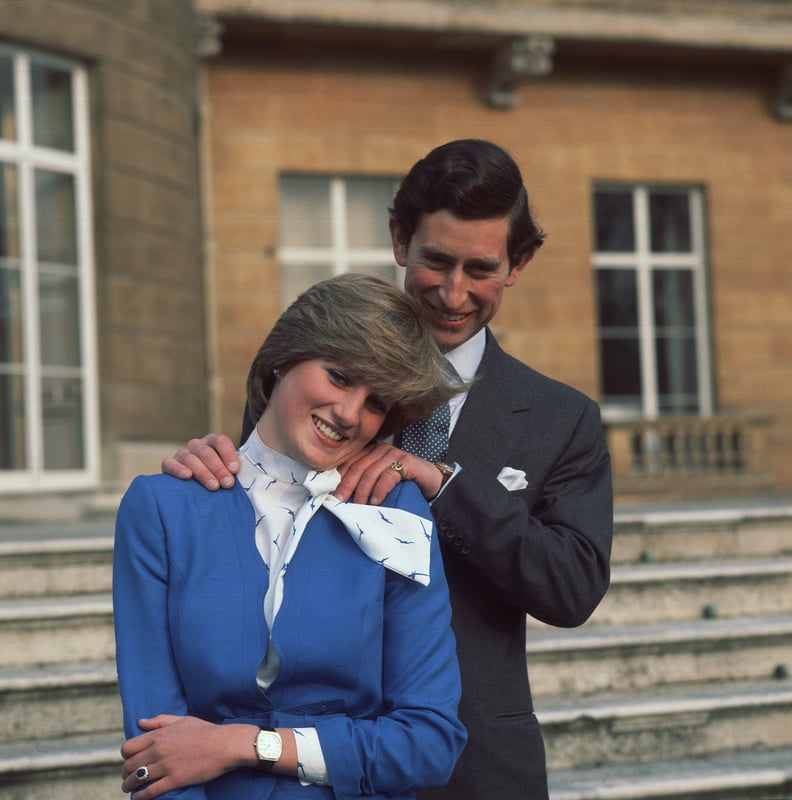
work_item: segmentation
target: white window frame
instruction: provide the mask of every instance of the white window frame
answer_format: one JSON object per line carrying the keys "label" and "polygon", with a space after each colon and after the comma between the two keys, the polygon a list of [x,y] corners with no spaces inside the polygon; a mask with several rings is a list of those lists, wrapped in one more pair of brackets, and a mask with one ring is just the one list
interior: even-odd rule
{"label": "white window frame", "polygon": [[[99,424],[94,271],[94,260],[88,112],[88,83],[86,70],[80,63],[37,51],[0,44],[0,52],[14,63],[16,141],[0,140],[0,159],[15,166],[18,171],[21,273],[23,305],[24,360],[22,366],[25,382],[25,419],[27,464],[24,470],[0,470],[0,491],[71,490],[94,487],[99,481]],[[42,383],[49,373],[40,360],[38,289],[39,276],[36,237],[36,212],[33,185],[35,168],[42,168],[69,174],[74,179],[77,247],[77,276],[79,291],[79,345],[81,349],[80,366],[72,368],[59,367],[50,374],[82,379],[82,425],[84,466],[80,469],[45,469],[41,391]],[[74,126],[74,153],[34,145],[33,140],[31,90],[29,78],[31,61],[70,72],[72,79],[72,111]]]}
{"label": "white window frame", "polygon": [[[630,269],[636,272],[638,296],[638,321],[642,384],[641,389],[642,410],[639,415],[608,403],[604,396],[601,403],[603,418],[606,422],[616,422],[639,416],[646,419],[658,419],[660,415],[652,299],[652,275],[655,270],[688,268],[692,273],[697,365],[699,416],[711,416],[714,410],[707,288],[704,197],[702,188],[687,184],[651,184],[629,185],[618,183],[598,182],[594,191],[612,188],[632,192],[635,236],[635,250],[631,252],[593,252],[592,268],[615,268]],[[658,190],[686,191],[689,202],[691,238],[691,251],[684,253],[655,253],[651,251],[649,202],[650,192]]]}
{"label": "white window frame", "polygon": [[[320,178],[326,177],[328,181],[328,208],[331,230],[331,242],[329,247],[305,247],[281,246],[277,252],[282,271],[294,266],[321,264],[329,267],[332,276],[358,271],[367,271],[376,267],[393,267],[391,278],[401,286],[403,282],[403,271],[395,264],[392,247],[380,248],[350,248],[349,243],[349,216],[347,202],[347,181],[362,176],[326,176],[316,175]],[[399,184],[399,178],[381,177],[385,181],[392,181],[394,194]],[[282,304],[285,308],[294,298],[282,296]],[[383,222],[386,218],[387,209],[383,207],[381,211]],[[381,176],[365,176],[376,180]]]}

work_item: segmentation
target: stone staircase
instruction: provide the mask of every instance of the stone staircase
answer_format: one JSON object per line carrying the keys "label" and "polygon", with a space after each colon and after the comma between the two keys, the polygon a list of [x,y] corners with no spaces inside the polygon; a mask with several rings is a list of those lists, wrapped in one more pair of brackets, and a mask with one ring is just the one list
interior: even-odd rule
{"label": "stone staircase", "polygon": [[76,524],[3,524],[0,539],[0,796],[4,800],[109,800],[126,797],[120,790],[122,727],[115,668],[111,594],[112,518]]}
{"label": "stone staircase", "polygon": [[[748,800],[792,797],[792,534],[792,502],[785,504],[617,512],[612,587],[588,624],[573,630],[552,629],[529,619],[527,655],[537,710],[546,737],[552,800]],[[81,523],[0,525],[0,793],[2,800],[84,800],[121,798],[119,748],[123,738],[115,674],[110,591],[112,518]]]}
{"label": "stone staircase", "polygon": [[736,800],[792,798],[792,551],[792,503],[741,508],[733,503],[719,507],[617,512],[611,589],[589,622],[576,630],[552,629],[529,619],[527,658],[538,715],[545,734],[552,800]]}

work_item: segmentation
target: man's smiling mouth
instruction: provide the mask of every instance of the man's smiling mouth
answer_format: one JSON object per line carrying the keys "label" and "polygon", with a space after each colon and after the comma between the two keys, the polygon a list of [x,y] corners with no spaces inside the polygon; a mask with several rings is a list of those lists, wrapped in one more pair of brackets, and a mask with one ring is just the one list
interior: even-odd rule
{"label": "man's smiling mouth", "polygon": [[443,320],[449,322],[457,322],[461,321],[467,317],[469,313],[454,313],[446,312],[442,310],[435,308],[434,310],[437,316]]}

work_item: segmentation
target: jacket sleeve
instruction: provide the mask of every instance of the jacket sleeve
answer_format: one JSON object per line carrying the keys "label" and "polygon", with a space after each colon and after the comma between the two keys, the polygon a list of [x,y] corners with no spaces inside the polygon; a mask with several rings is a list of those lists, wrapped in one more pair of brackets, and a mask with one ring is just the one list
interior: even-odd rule
{"label": "jacket sleeve", "polygon": [[[169,634],[167,597],[168,593],[169,566],[165,531],[149,478],[137,477],[121,501],[116,522],[113,568],[113,597],[117,668],[123,709],[125,735],[129,738],[143,733],[136,721],[162,713],[186,715],[189,711],[173,657]],[[203,800],[206,795],[202,786],[192,786],[166,793],[161,797]]]}
{"label": "jacket sleeve", "polygon": [[[466,741],[466,732],[456,716],[461,690],[454,635],[451,630],[449,598],[436,533],[433,529],[431,551],[431,580],[427,587],[386,570],[385,627],[383,638],[383,691],[387,712],[374,719],[353,719],[342,716],[318,719],[317,727],[336,798],[352,798],[375,793],[398,796],[406,792],[444,785],[448,780]],[[385,504],[405,509],[429,519],[429,509],[414,483],[405,482],[392,492]]]}
{"label": "jacket sleeve", "polygon": [[570,627],[584,623],[607,591],[613,523],[613,506],[610,460],[602,431],[598,406],[587,397],[572,407],[573,418],[560,414],[546,419],[547,425],[533,425],[522,441],[514,442],[507,465],[525,470],[530,485],[523,491],[509,491],[498,481],[497,470],[471,456],[463,461],[461,471],[432,506],[450,569],[458,566],[472,571],[482,587],[487,587],[502,600],[548,624]]}

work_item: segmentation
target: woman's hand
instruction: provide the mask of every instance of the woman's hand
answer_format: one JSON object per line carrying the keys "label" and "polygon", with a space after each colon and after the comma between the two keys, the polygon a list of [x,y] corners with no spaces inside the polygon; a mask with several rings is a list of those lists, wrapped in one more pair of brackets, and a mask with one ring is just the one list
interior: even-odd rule
{"label": "woman's hand", "polygon": [[[340,501],[351,499],[355,502],[379,505],[393,488],[403,479],[415,480],[427,501],[434,498],[443,486],[443,475],[434,464],[386,443],[381,443],[368,447],[338,468],[342,476],[342,481],[333,493]],[[402,466],[402,474],[390,466],[399,462]]]}
{"label": "woman's hand", "polygon": [[210,433],[200,439],[192,439],[172,457],[165,458],[162,462],[162,472],[184,480],[194,478],[206,488],[213,491],[221,487],[230,489],[234,484],[234,476],[239,470],[238,454],[234,445],[230,438],[223,434],[214,434]]}
{"label": "woman's hand", "polygon": [[[147,732],[127,740],[120,750],[124,760],[122,790],[127,793],[134,791],[136,800],[151,800],[172,789],[203,783],[212,780],[233,769],[244,766],[255,766],[257,762],[254,744],[259,728],[255,725],[243,724],[218,725],[190,716],[162,715],[140,721],[139,725]],[[144,766],[148,773],[147,781],[137,780],[134,772]]]}

